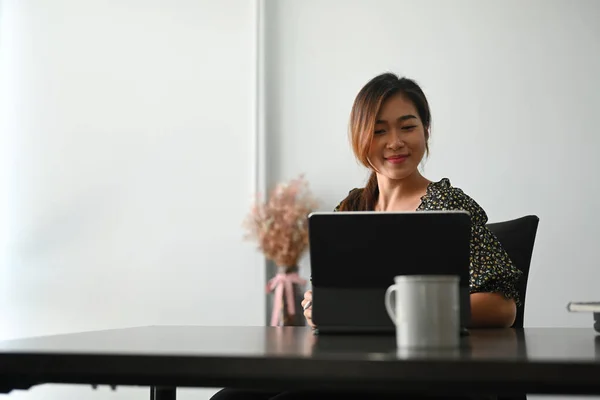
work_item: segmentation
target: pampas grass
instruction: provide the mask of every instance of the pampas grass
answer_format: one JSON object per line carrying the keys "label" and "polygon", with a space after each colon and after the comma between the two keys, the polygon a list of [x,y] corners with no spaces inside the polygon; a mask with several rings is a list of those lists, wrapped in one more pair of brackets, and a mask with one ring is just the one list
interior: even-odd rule
{"label": "pampas grass", "polygon": [[303,175],[288,182],[278,184],[272,191],[268,199],[264,201],[258,196],[243,224],[246,230],[245,239],[256,241],[261,252],[278,266],[283,267],[291,267],[296,266],[302,254],[308,246],[308,216],[319,204],[310,191],[309,186]]}

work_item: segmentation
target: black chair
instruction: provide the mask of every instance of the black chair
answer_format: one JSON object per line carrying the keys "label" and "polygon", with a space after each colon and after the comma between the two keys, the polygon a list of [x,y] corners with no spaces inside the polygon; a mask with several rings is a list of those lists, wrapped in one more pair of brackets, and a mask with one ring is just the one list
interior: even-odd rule
{"label": "black chair", "polygon": [[[500,242],[517,268],[523,272],[520,280],[518,283],[518,290],[521,301],[521,305],[517,308],[517,313],[513,328],[523,328],[526,293],[532,255],[539,222],[539,218],[533,214],[516,219],[502,222],[486,224],[487,226],[497,238]],[[527,400],[526,394],[514,394],[506,396],[494,396],[496,400]],[[522,332],[517,333],[522,335]]]}
{"label": "black chair", "polygon": [[487,226],[497,238],[502,245],[517,268],[524,273],[518,283],[518,290],[521,301],[521,305],[517,308],[517,313],[515,321],[512,327],[517,328],[522,328],[524,320],[524,312],[527,286],[531,260],[539,222],[539,218],[534,215],[529,215],[517,219],[501,222],[487,224]]}

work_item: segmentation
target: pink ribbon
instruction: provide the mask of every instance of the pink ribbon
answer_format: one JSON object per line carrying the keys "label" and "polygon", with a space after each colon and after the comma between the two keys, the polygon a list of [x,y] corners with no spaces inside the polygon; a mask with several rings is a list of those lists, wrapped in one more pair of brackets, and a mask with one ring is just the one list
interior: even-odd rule
{"label": "pink ribbon", "polygon": [[295,315],[295,294],[293,288],[293,284],[305,285],[307,281],[299,277],[298,273],[277,273],[273,278],[268,281],[267,286],[267,291],[270,292],[275,291],[271,322],[271,326],[278,326],[278,322],[280,314],[283,308],[283,298],[286,297],[287,307],[288,313],[291,315]]}

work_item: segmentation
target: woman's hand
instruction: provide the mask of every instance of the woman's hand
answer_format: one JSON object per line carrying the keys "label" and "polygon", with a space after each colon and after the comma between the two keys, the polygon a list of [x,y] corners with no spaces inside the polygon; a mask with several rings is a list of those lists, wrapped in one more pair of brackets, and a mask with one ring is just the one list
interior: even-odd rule
{"label": "woman's hand", "polygon": [[304,309],[304,315],[307,321],[308,325],[312,327],[313,329],[316,328],[316,327],[312,321],[312,290],[309,290],[305,292],[303,302],[302,300],[301,304]]}
{"label": "woman's hand", "polygon": [[507,299],[502,293],[495,293],[481,292],[479,293],[472,293],[470,296],[471,320],[470,328],[508,328],[514,323],[516,316],[516,305],[514,299]]}

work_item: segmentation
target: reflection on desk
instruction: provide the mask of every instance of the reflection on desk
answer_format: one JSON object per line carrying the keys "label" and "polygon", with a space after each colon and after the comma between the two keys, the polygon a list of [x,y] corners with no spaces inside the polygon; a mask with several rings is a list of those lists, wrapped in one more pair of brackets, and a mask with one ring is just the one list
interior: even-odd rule
{"label": "reflection on desk", "polygon": [[458,349],[398,349],[393,335],[320,335],[315,338],[306,339],[306,343],[311,343],[313,357],[339,357],[354,358],[362,356],[369,359],[402,360],[438,359],[449,360],[508,360],[512,361],[563,360],[600,361],[600,335],[596,335],[592,329],[570,328],[531,328],[526,330],[509,328],[505,329],[489,329],[471,330],[469,336],[464,336]]}

